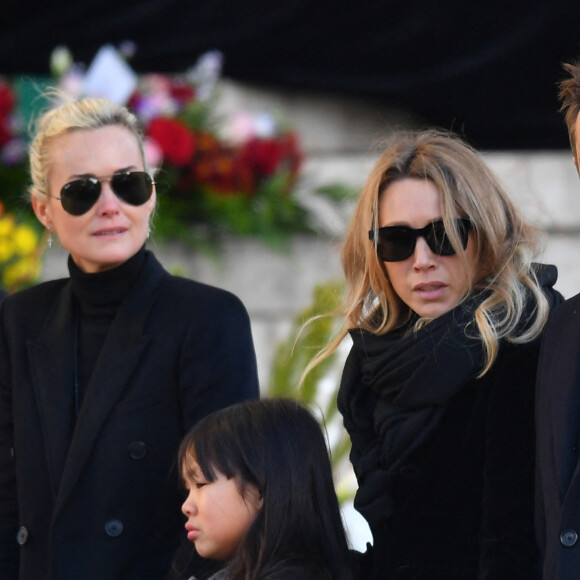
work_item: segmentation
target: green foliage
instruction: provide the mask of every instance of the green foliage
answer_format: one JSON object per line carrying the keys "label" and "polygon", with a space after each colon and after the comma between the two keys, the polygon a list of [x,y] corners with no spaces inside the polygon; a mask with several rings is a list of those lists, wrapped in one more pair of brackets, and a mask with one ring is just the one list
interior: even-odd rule
{"label": "green foliage", "polygon": [[191,101],[186,104],[181,114],[181,118],[187,126],[191,127],[194,131],[202,131],[208,126],[211,116],[210,101]]}
{"label": "green foliage", "polygon": [[[312,304],[295,316],[288,337],[280,343],[275,353],[270,374],[270,381],[265,395],[271,397],[288,397],[298,400],[315,411],[319,410],[323,414],[324,426],[337,427],[338,436],[332,438],[330,452],[336,479],[339,479],[338,473],[350,450],[350,440],[342,425],[342,421],[337,409],[336,401],[338,388],[338,380],[330,393],[324,392],[323,383],[331,371],[336,368],[338,354],[334,352],[309,372],[300,388],[299,382],[308,364],[323,347],[329,344],[338,331],[339,321],[337,312],[342,302],[344,287],[340,282],[329,282],[314,287]],[[352,490],[342,490],[338,488],[339,501],[344,502],[352,497]]]}
{"label": "green foliage", "polygon": [[181,196],[174,192],[169,194],[170,183],[179,178],[173,173],[165,171],[156,176],[158,194],[159,213],[155,221],[155,233],[158,240],[180,239],[204,250],[215,251],[224,235],[230,235],[246,238],[258,239],[273,248],[284,249],[293,234],[310,232],[305,209],[298,205],[290,193],[286,194],[280,193],[289,188],[289,175],[282,172],[262,181],[259,195],[252,196],[246,193],[225,193],[217,196],[215,191],[201,185],[193,185],[187,196]]}
{"label": "green foliage", "polygon": [[359,189],[342,184],[334,183],[317,187],[315,191],[316,194],[337,202],[342,202],[351,199],[357,199],[360,192]]}

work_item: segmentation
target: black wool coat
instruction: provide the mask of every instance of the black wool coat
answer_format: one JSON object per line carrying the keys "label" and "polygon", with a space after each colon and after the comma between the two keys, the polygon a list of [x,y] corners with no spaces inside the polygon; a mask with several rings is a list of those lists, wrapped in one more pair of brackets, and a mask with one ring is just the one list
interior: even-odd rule
{"label": "black wool coat", "polygon": [[247,313],[239,300],[228,292],[168,274],[150,252],[136,284],[132,287],[114,318],[88,386],[72,438],[65,428],[74,386],[74,329],[73,300],[69,278],[45,283],[8,297],[0,306],[0,579],[116,580],[159,579],[166,575],[175,551],[185,535],[180,507],[183,500],[175,456],[182,435],[199,419],[214,410],[259,395],[255,356]]}
{"label": "black wool coat", "polygon": [[[531,580],[536,562],[534,527],[534,385],[539,345],[537,341],[517,346],[503,342],[493,368],[480,379],[469,380],[448,402],[437,428],[400,467],[391,487],[392,512],[387,518],[377,513],[371,526],[374,544],[361,559],[361,580]],[[343,380],[356,381],[359,362],[352,351],[345,367]],[[432,372],[432,389],[438,389],[438,372]],[[338,401],[343,410],[353,403],[348,401]],[[358,449],[354,438],[352,454],[365,451]],[[350,408],[348,412],[351,417],[362,410]],[[370,394],[364,405],[375,405]]]}
{"label": "black wool coat", "polygon": [[537,396],[537,452],[538,498],[536,514],[537,534],[544,560],[543,567],[545,580],[577,580],[580,576],[580,414],[580,294],[568,300],[555,310],[549,322],[544,335],[538,371]]}

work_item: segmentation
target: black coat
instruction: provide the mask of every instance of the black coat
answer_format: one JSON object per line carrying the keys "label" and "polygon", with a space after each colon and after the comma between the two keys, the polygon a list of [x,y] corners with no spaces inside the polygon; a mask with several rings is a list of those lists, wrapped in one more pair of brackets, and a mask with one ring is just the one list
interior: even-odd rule
{"label": "black coat", "polygon": [[538,482],[537,533],[544,560],[544,580],[575,580],[580,577],[580,467],[579,463],[580,411],[580,294],[565,302],[553,313],[544,335],[538,371],[537,398]]}
{"label": "black coat", "polygon": [[[139,279],[118,309],[91,378],[71,441],[64,429],[63,409],[70,409],[74,374],[72,348],[74,338],[71,287],[68,279],[48,282],[18,293],[3,302],[0,311],[0,578],[77,580],[160,579],[167,573],[174,552],[185,534],[180,506],[183,499],[175,463],[177,447],[186,430],[208,412],[258,395],[256,364],[248,317],[242,303],[230,293],[185,279],[170,276],[150,253]],[[19,576],[16,571],[20,551]]]}
{"label": "black coat", "polygon": [[[534,491],[534,384],[539,341],[519,346],[502,344],[498,358],[492,368],[482,379],[470,381],[451,399],[435,432],[401,465],[393,483],[391,495],[393,510],[388,519],[376,514],[378,523],[371,525],[374,545],[365,556],[361,580],[439,580],[514,579],[531,580],[535,559],[533,525]],[[350,358],[344,372],[349,374],[357,362]],[[433,372],[432,389],[438,389],[438,376]]]}

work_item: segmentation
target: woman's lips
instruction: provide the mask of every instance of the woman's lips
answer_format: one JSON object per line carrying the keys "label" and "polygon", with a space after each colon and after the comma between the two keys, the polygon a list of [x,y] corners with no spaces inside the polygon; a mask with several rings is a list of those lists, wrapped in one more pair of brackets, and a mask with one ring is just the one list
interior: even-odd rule
{"label": "woman's lips", "polygon": [[440,297],[445,291],[447,287],[445,283],[437,281],[430,282],[422,283],[418,284],[413,287],[413,291],[417,293],[420,296],[425,299],[436,299]]}
{"label": "woman's lips", "polygon": [[113,236],[120,235],[126,232],[127,230],[126,228],[120,227],[118,228],[103,229],[98,231],[97,231],[92,235],[99,237]]}

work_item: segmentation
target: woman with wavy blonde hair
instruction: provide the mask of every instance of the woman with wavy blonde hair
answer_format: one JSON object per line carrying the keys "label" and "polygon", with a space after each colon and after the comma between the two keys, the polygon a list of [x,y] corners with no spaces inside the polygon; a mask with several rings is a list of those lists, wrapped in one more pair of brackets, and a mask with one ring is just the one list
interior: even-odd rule
{"label": "woman with wavy blonde hair", "polygon": [[535,559],[533,530],[534,476],[534,381],[540,336],[550,309],[562,299],[552,287],[557,275],[556,267],[531,264],[536,248],[536,231],[527,225],[490,170],[472,148],[452,134],[429,130],[396,133],[373,169],[364,188],[345,239],[342,258],[348,286],[344,330],[322,356],[328,355],[349,332],[353,342],[342,379],[337,403],[352,441],[351,458],[359,485],[354,505],[369,523],[375,545],[366,552],[364,578],[423,579],[531,578]]}

